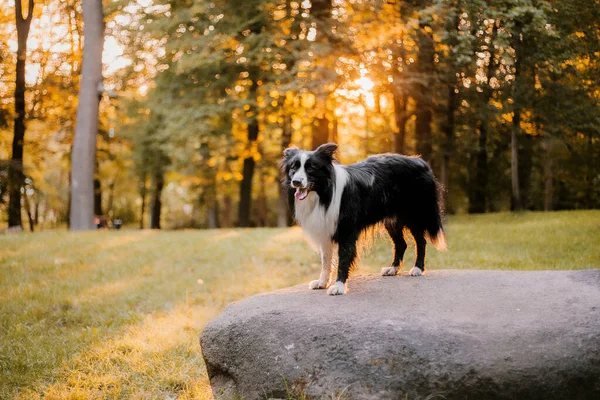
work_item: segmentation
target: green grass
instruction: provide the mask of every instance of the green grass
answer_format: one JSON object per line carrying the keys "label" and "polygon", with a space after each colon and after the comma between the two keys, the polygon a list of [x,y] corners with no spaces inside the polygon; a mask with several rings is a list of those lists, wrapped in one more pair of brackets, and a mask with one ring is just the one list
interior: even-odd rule
{"label": "green grass", "polygon": [[[299,228],[280,229],[156,232],[147,231],[51,232],[0,236],[0,398],[86,399],[91,398],[211,398],[198,342],[200,331],[228,303],[253,294],[300,283],[317,278],[319,271],[318,258],[304,241]],[[439,253],[431,248],[428,257],[428,268],[523,269],[571,269],[600,268],[600,211],[572,211],[574,212],[503,214],[451,217],[446,225],[449,252]],[[390,241],[379,239],[361,261],[357,273],[376,273],[391,260]],[[414,260],[412,246],[406,257],[407,268]]]}

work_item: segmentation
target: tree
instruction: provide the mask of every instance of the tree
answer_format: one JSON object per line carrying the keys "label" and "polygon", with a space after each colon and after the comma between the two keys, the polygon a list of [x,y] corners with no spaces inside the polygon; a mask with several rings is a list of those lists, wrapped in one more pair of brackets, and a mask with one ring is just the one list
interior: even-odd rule
{"label": "tree", "polygon": [[84,36],[83,64],[74,142],[72,154],[71,181],[72,188],[70,214],[70,230],[88,230],[94,228],[94,175],[96,152],[96,138],[98,130],[99,112],[99,103],[102,91],[102,63],[103,33],[104,29],[102,1],[87,0],[83,2]]}
{"label": "tree", "polygon": [[27,50],[27,40],[30,28],[34,10],[34,0],[28,0],[28,12],[26,17],[23,16],[22,4],[22,0],[16,0],[15,7],[16,24],[18,40],[16,68],[15,107],[14,135],[12,147],[12,156],[11,165],[9,171],[9,181],[10,185],[9,194],[8,221],[9,227],[18,226],[22,226],[21,217],[21,188],[24,182],[23,161],[23,151],[25,132],[25,66]]}

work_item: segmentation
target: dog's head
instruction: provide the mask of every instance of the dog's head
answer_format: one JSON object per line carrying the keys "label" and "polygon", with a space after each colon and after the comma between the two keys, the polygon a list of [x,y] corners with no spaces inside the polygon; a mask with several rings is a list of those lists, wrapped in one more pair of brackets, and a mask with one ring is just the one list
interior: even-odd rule
{"label": "dog's head", "polygon": [[300,201],[305,199],[311,191],[318,191],[332,184],[334,154],[337,149],[337,144],[331,143],[320,145],[315,151],[308,151],[299,149],[294,147],[284,150],[284,156],[281,162],[281,166],[285,181],[286,186],[295,189],[294,195],[296,200]]}

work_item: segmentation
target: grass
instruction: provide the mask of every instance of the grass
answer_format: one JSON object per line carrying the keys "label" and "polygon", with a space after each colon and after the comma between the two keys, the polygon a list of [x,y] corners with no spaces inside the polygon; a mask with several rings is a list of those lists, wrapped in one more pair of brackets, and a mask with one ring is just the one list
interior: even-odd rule
{"label": "grass", "polygon": [[[318,259],[304,241],[298,228],[285,229],[265,229],[159,232],[149,231],[49,232],[0,236],[0,399],[60,399],[125,398],[202,399],[212,398],[198,343],[200,331],[228,303],[256,293],[305,282],[318,276]],[[500,214],[451,217],[446,227],[449,251],[441,254],[432,249],[428,256],[428,268],[511,269],[575,269],[600,268],[600,211],[572,211],[549,213]],[[390,241],[378,240],[368,254],[363,257],[357,273],[376,273],[391,260]],[[406,260],[407,267],[414,261],[413,249],[409,248]]]}

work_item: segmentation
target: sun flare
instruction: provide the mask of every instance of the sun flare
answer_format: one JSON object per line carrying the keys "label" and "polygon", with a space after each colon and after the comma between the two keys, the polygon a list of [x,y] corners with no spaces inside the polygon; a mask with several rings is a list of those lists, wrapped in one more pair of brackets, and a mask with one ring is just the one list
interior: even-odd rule
{"label": "sun flare", "polygon": [[362,92],[370,92],[373,88],[375,85],[373,81],[369,78],[365,76],[361,76],[361,78],[357,79],[355,82]]}

